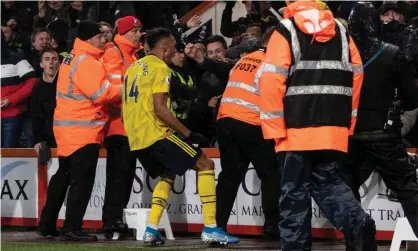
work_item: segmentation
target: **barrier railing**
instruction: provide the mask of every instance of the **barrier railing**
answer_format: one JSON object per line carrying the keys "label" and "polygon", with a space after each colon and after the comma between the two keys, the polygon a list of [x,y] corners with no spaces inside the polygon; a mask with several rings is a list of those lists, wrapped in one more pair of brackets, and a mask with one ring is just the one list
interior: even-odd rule
{"label": "barrier railing", "polygon": [[180,19],[179,18],[180,22],[185,23],[191,18],[195,15],[200,15],[210,8],[212,7],[220,1],[218,0],[213,0],[209,1],[205,1],[200,4],[187,13],[182,17]]}

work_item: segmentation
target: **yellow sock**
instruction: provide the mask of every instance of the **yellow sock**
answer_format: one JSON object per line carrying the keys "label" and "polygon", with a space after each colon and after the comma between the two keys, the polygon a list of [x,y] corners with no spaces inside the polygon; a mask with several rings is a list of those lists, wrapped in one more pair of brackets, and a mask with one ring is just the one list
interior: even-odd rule
{"label": "yellow sock", "polygon": [[203,209],[204,225],[211,227],[216,227],[216,201],[215,178],[215,174],[214,170],[209,170],[205,171],[198,171],[198,192],[201,199]]}
{"label": "yellow sock", "polygon": [[161,178],[157,185],[156,186],[153,193],[151,210],[149,219],[148,226],[155,229],[158,229],[158,225],[164,210],[174,181],[167,178]]}

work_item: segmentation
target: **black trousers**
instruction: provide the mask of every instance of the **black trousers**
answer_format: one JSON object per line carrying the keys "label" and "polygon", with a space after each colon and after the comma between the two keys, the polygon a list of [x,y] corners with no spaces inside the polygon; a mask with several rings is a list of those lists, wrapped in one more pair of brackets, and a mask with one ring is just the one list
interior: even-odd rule
{"label": "black trousers", "polygon": [[39,228],[50,229],[56,229],[56,222],[58,218],[60,210],[62,206],[66,196],[67,190],[70,184],[69,172],[70,168],[70,164],[67,158],[63,157],[58,157],[59,165],[57,172],[52,176],[49,182],[47,192],[47,199],[42,211],[39,223]]}
{"label": "black trousers", "polygon": [[216,189],[217,199],[216,217],[218,226],[226,229],[231,212],[239,187],[248,169],[250,162],[253,164],[256,172],[261,181],[261,185],[262,203],[265,220],[264,226],[278,226],[278,219],[279,215],[278,206],[278,201],[280,194],[280,180],[279,167],[274,149],[274,141],[268,141],[263,138],[261,127],[242,122],[231,118],[223,118],[218,121],[219,136],[218,140],[222,169],[218,177],[218,181]]}
{"label": "black trousers", "polygon": [[388,188],[397,194],[398,199],[401,204],[405,214],[409,221],[414,232],[418,237],[418,188],[416,170],[413,164],[408,161],[408,155],[401,138],[393,139],[371,142],[350,140],[349,145],[349,152],[347,161],[344,163],[341,175],[346,182],[352,189],[358,200],[360,200],[359,189],[362,184],[367,180],[374,170],[379,173]]}
{"label": "black trousers", "polygon": [[91,195],[94,184],[97,164],[99,156],[100,144],[88,144],[67,157],[66,158],[70,166],[69,170],[70,186],[68,193],[65,220],[61,232],[68,232],[82,229],[82,223]]}
{"label": "black trousers", "polygon": [[127,205],[129,201],[132,189],[136,167],[136,158],[130,150],[128,139],[126,136],[114,135],[105,139],[105,146],[107,150],[106,169],[106,185],[102,219],[105,224],[113,224],[117,219],[121,220],[123,215],[123,210]]}
{"label": "black trousers", "polygon": [[342,231],[347,239],[353,241],[360,233],[367,215],[355,197],[349,186],[347,186],[341,178],[339,171],[344,154],[336,151],[301,151],[279,152],[278,157],[281,167],[282,183],[280,201],[279,205],[280,209],[280,221],[279,225],[281,236],[282,251],[299,251],[311,250],[312,242],[311,228],[312,210],[311,197],[314,199],[323,213],[338,230]]}

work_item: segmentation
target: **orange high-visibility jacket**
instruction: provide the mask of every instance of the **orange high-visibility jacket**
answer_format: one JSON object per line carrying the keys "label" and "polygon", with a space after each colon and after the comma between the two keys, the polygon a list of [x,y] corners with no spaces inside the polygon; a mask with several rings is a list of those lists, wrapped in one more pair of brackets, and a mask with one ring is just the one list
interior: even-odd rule
{"label": "orange high-visibility jacket", "polygon": [[[101,59],[106,71],[108,77],[110,82],[114,84],[122,86],[123,84],[123,78],[126,70],[131,64],[137,60],[136,51],[138,49],[138,45],[133,44],[121,35],[117,34],[115,37],[113,42],[106,44],[104,54]],[[123,124],[121,118],[121,102],[116,104],[112,104],[108,106],[109,123],[106,132],[106,136],[117,135],[121,135],[126,136]]]}
{"label": "orange high-visibility jacket", "polygon": [[260,111],[259,107],[260,97],[258,86],[259,77],[255,75],[265,59],[265,52],[261,50],[253,52],[240,59],[231,71],[226,89],[222,96],[221,102],[217,118],[218,120],[225,117],[229,117],[247,123],[260,126]]}
{"label": "orange high-visibility jacket", "polygon": [[104,111],[104,106],[113,102],[120,102],[121,98],[121,86],[110,84],[107,75],[103,66],[99,59],[102,55],[103,51],[77,38],[74,44],[74,49],[66,57],[60,67],[57,85],[56,100],[57,102],[54,114],[54,124],[53,128],[59,156],[68,156],[80,148],[91,143],[95,143],[102,144],[104,136],[104,128],[109,118]]}
{"label": "orange high-visibility jacket", "polygon": [[266,139],[276,139],[276,151],[333,150],[347,152],[348,146],[348,137],[353,134],[357,116],[357,111],[363,78],[362,62],[358,51],[353,41],[342,24],[335,20],[331,12],[326,10],[321,10],[315,2],[296,2],[289,5],[285,11],[285,18],[271,36],[266,52],[266,57],[263,65],[260,69],[261,73],[260,86],[261,99],[260,106],[260,117],[263,134]]}

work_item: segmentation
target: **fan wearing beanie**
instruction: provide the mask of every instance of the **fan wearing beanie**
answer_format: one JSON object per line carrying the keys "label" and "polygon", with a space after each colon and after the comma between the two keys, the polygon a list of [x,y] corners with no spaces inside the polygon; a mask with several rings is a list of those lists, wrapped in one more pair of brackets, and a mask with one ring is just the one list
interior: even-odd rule
{"label": "fan wearing beanie", "polygon": [[[68,187],[61,184],[71,184],[68,192],[67,207],[64,224],[60,233],[60,241],[97,241],[97,236],[88,234],[82,231],[82,222],[93,188],[100,147],[103,143],[104,131],[108,118],[105,108],[110,103],[121,102],[121,86],[111,84],[102,64],[99,60],[102,55],[105,42],[104,34],[99,24],[89,21],[83,21],[79,24],[77,37],[72,50],[64,59],[60,67],[57,84],[56,107],[54,114],[54,124],[53,129],[57,145],[57,155],[66,160],[65,168],[69,170],[69,176],[59,182],[54,182],[58,185],[48,187],[48,196],[53,195],[47,199],[47,204],[62,204],[62,198],[65,194]],[[48,235],[48,231],[45,231],[44,235]]]}
{"label": "fan wearing beanie", "polygon": [[99,49],[103,49],[106,42],[103,31],[101,27],[98,23],[91,21],[86,20],[81,22],[80,23],[77,29],[77,37],[78,39],[86,42],[95,47]]}
{"label": "fan wearing beanie", "polygon": [[[133,183],[136,166],[136,158],[131,153],[128,140],[121,118],[121,102],[108,105],[107,110],[109,118],[109,123],[105,133],[104,145],[108,153],[106,164],[106,172],[107,174],[105,196],[102,216],[103,222],[103,230],[106,238],[113,238],[113,232],[122,233],[127,231],[127,225],[122,222],[123,211],[129,201]],[[117,33],[113,41],[106,44],[104,53],[101,59],[110,83],[120,86],[123,84],[123,77],[127,68],[138,59],[136,53],[140,48],[142,23],[139,19],[133,16],[127,16],[118,20]]]}

